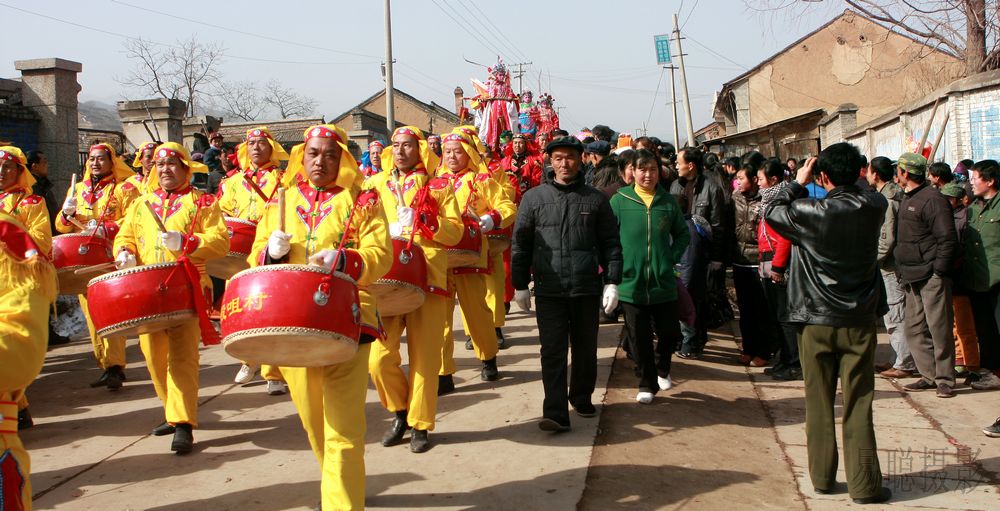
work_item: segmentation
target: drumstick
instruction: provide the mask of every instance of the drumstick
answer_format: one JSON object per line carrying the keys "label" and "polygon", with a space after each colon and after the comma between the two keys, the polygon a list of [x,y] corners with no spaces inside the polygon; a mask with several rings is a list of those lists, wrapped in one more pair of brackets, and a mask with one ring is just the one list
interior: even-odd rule
{"label": "drumstick", "polygon": [[80,275],[81,274],[99,271],[110,268],[116,267],[116,262],[109,262],[80,268],[75,270],[74,274]]}
{"label": "drumstick", "polygon": [[77,182],[77,176],[74,172],[71,175],[71,182],[70,187],[68,192],[68,196],[70,196],[75,193],[75,189]]}
{"label": "drumstick", "polygon": [[278,197],[279,223],[279,230],[285,233],[285,222],[286,218],[285,211],[285,192],[284,188],[279,186],[276,190],[277,190]]}
{"label": "drumstick", "polygon": [[148,210],[157,224],[158,228],[160,229],[161,233],[166,233],[167,230],[163,222],[159,216],[158,216],[153,207],[147,199],[144,202]]}
{"label": "drumstick", "polygon": [[[71,175],[71,183],[67,195],[67,199],[71,197],[75,194],[75,189],[77,182],[77,175],[73,172]],[[69,216],[62,216],[70,223],[82,231],[86,229],[86,227],[78,221],[75,217]]]}
{"label": "drumstick", "polygon": [[85,226],[81,223],[74,217],[66,216],[68,217],[64,217],[67,221],[82,231],[86,230],[86,226]]}

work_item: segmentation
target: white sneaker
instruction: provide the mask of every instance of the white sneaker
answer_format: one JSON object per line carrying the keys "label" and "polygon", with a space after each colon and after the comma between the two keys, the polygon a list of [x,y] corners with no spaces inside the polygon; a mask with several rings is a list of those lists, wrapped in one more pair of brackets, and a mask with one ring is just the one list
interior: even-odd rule
{"label": "white sneaker", "polygon": [[647,392],[641,391],[636,395],[636,401],[643,404],[650,404],[653,400],[654,396],[651,392]]}
{"label": "white sneaker", "polygon": [[286,393],[286,384],[279,380],[267,380],[267,387],[266,389],[268,394],[273,396],[282,395]]}
{"label": "white sneaker", "polygon": [[252,381],[257,372],[258,368],[254,366],[243,364],[236,376],[234,380],[236,384],[246,384]]}
{"label": "white sneaker", "polygon": [[657,377],[657,381],[659,389],[665,391],[670,389],[674,386],[672,380],[669,375],[666,377]]}
{"label": "white sneaker", "polygon": [[980,380],[971,383],[970,385],[973,389],[980,390],[991,390],[1000,388],[1000,379],[991,371],[987,369],[981,369],[979,372],[980,376]]}

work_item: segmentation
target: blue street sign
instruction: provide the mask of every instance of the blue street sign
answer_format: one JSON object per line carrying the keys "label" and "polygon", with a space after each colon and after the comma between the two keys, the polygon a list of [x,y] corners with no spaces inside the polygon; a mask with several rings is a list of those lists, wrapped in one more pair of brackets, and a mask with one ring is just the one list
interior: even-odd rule
{"label": "blue street sign", "polygon": [[670,34],[663,34],[661,35],[655,35],[654,38],[657,60],[658,65],[666,65],[671,64],[670,39]]}

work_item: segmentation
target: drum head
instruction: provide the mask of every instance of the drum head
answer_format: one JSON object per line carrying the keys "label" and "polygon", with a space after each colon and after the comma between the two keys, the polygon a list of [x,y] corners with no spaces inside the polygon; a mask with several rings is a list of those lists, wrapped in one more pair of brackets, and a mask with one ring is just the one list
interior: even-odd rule
{"label": "drum head", "polygon": [[103,337],[112,336],[122,336],[130,338],[143,334],[153,333],[184,324],[197,317],[195,310],[185,310],[154,315],[137,318],[129,321],[120,323],[98,330],[97,334]]}
{"label": "drum head", "polygon": [[92,278],[108,273],[115,270],[115,268],[109,268],[105,270],[77,275],[73,271],[85,266],[73,266],[71,267],[65,267],[57,270],[57,276],[59,287],[59,295],[85,295],[87,291],[87,285]]}
{"label": "drum head", "polygon": [[490,236],[488,239],[489,246],[488,247],[488,253],[491,257],[504,252],[511,246],[511,239],[506,236],[495,236],[497,237]]}
{"label": "drum head", "polygon": [[381,317],[386,317],[404,315],[417,309],[423,304],[426,298],[425,292],[416,286],[406,282],[395,280],[381,279],[368,287],[369,291],[375,296],[377,308]]}
{"label": "drum head", "polygon": [[262,364],[292,367],[318,367],[341,363],[349,360],[357,353],[358,342],[334,332],[291,327],[272,327],[248,330],[231,334],[224,339],[224,348],[229,355],[240,360],[251,360]]}
{"label": "drum head", "polygon": [[467,250],[449,249],[446,250],[447,258],[447,268],[474,267],[479,263],[481,253]]}
{"label": "drum head", "polygon": [[228,280],[237,273],[249,268],[250,266],[246,259],[248,255],[242,254],[231,254],[224,257],[206,261],[206,273],[210,276],[225,280]]}

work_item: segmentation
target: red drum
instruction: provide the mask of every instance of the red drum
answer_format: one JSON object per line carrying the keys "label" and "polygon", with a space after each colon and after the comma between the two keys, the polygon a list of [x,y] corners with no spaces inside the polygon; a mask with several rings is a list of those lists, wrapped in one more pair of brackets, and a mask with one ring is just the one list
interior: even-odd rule
{"label": "red drum", "polygon": [[128,337],[155,332],[179,325],[197,318],[190,281],[183,268],[176,261],[135,267],[116,271],[92,279],[87,288],[88,306],[91,319],[99,336],[119,335]]}
{"label": "red drum", "polygon": [[422,248],[414,242],[407,252],[408,239],[401,237],[392,237],[394,263],[387,274],[368,288],[375,297],[380,315],[384,317],[403,315],[419,308],[425,302],[425,292],[427,284],[427,271],[426,260]]}
{"label": "red drum", "polygon": [[361,312],[358,290],[355,281],[345,274],[307,265],[279,264],[256,267],[237,273],[227,284],[220,315],[221,329],[225,351],[235,358],[273,365],[295,367],[315,367],[341,363],[351,359],[357,352],[360,335]]}
{"label": "red drum", "polygon": [[230,238],[230,248],[228,254],[224,257],[210,260],[206,262],[206,273],[213,277],[227,280],[237,273],[250,267],[247,259],[250,255],[256,234],[257,223],[233,217],[225,217],[224,221]]}
{"label": "red drum", "polygon": [[488,246],[488,251],[490,258],[507,250],[511,245],[513,226],[503,229],[495,229],[486,233],[489,245]]}
{"label": "red drum", "polygon": [[[60,235],[53,237],[53,263],[56,268],[60,294],[69,295],[86,294],[88,281],[103,272],[86,273],[79,275],[75,274],[75,270],[85,267],[113,262],[112,241],[103,237],[76,233]],[[112,267],[102,271],[106,273],[112,271]]]}
{"label": "red drum", "polygon": [[464,228],[462,238],[456,245],[445,248],[447,256],[447,268],[468,267],[475,267],[479,262],[483,239],[478,219],[470,215],[466,214],[462,218]]}

